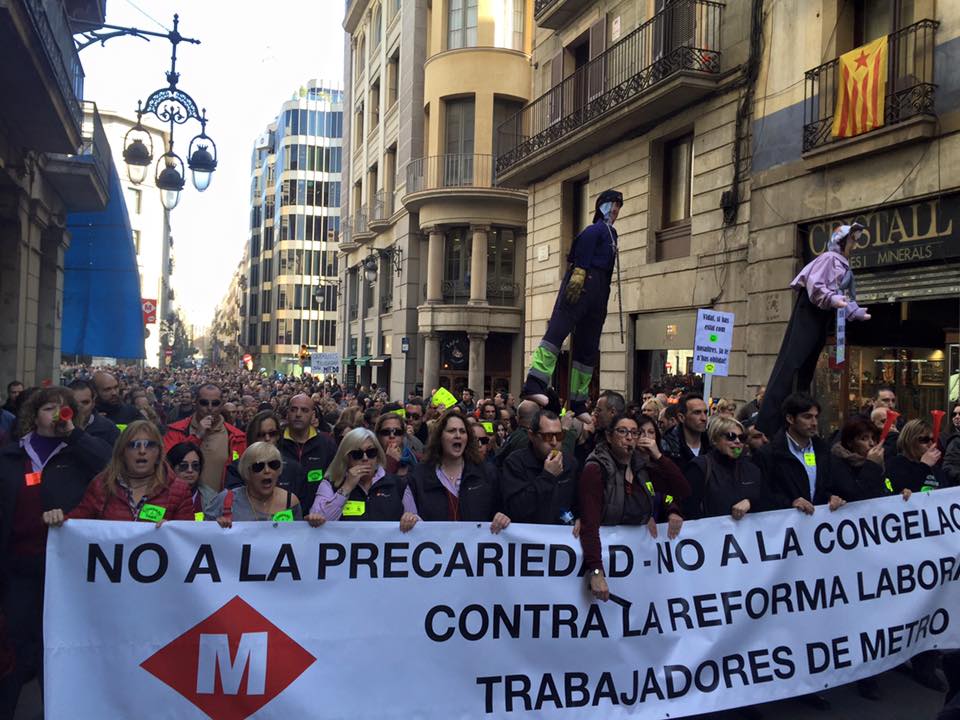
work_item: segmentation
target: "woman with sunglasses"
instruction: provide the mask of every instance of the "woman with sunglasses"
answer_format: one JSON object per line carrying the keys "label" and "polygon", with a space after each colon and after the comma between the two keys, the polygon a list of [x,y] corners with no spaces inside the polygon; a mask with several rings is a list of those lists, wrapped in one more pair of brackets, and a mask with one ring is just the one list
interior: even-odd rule
{"label": "woman with sunglasses", "polygon": [[191,490],[195,508],[195,512],[201,512],[203,508],[203,500],[200,489],[199,480],[203,467],[203,460],[202,451],[198,445],[188,442],[182,442],[172,447],[167,454],[167,461],[174,470],[179,478],[186,483]]}
{"label": "woman with sunglasses", "polygon": [[111,459],[105,470],[92,480],[79,504],[68,513],[55,509],[43,513],[43,522],[49,526],[61,526],[66,519],[88,519],[155,522],[160,523],[170,520],[194,520],[194,503],[191,489],[170,470],[164,459],[162,438],[157,427],[151,421],[139,420],[128,425],[117,440]]}
{"label": "woman with sunglasses", "polygon": [[[234,521],[298,521],[303,519],[299,500],[295,494],[279,486],[283,462],[280,452],[274,444],[260,440],[249,446],[240,458],[238,470],[244,484],[239,487],[226,489],[217,495],[204,511],[206,520],[216,520],[221,527],[229,529]],[[323,523],[321,518],[310,522],[315,526]]]}
{"label": "woman with sunglasses", "polygon": [[916,492],[936,489],[948,486],[947,478],[939,464],[941,453],[936,444],[931,425],[927,420],[915,419],[906,423],[900,433],[897,443],[898,454],[886,462],[886,476],[890,479],[895,491],[900,492],[906,489]]}
{"label": "woman with sunglasses", "polygon": [[407,475],[411,467],[419,462],[419,456],[413,449],[409,441],[413,436],[406,432],[404,419],[394,412],[388,412],[379,416],[375,424],[374,430],[377,440],[385,455],[385,463],[384,467],[387,473],[400,475],[402,477]]}
{"label": "woman with sunglasses", "polygon": [[[280,416],[273,411],[264,411],[256,414],[247,426],[246,441],[248,447],[257,442],[265,442],[275,445],[279,450],[282,433]],[[306,473],[297,461],[289,457],[284,460],[277,483],[280,488],[289,491],[299,498],[304,496],[304,487],[306,483]],[[236,488],[244,485],[244,481],[239,472],[239,458],[227,467],[226,488]]]}
{"label": "woman with sunglasses", "polygon": [[729,416],[716,416],[709,427],[709,440],[712,448],[709,453],[693,459],[684,470],[684,474],[691,487],[691,494],[683,504],[686,518],[691,519],[729,515],[735,520],[740,520],[748,513],[774,509],[772,498],[767,491],[761,472],[746,456],[747,435],[741,423]]}
{"label": "woman with sunglasses", "polygon": [[493,423],[488,421],[477,421],[470,424],[470,429],[476,439],[480,456],[484,464],[488,465],[492,472],[496,472],[496,467],[494,459],[497,451],[496,436],[493,432],[489,432],[487,428],[493,429]]}
{"label": "woman with sunglasses", "polygon": [[420,518],[410,489],[403,478],[385,470],[386,456],[374,433],[366,428],[355,428],[345,435],[319,489],[307,519],[373,521],[400,521],[400,529],[405,532],[412,528]]}
{"label": "woman with sunglasses", "polygon": [[609,600],[609,589],[605,579],[599,530],[601,525],[646,525],[652,537],[657,537],[657,520],[666,520],[668,524],[668,538],[678,537],[683,521],[680,506],[676,503],[690,495],[690,488],[677,466],[661,452],[657,444],[657,426],[651,418],[643,416],[637,420],[622,414],[614,417],[606,433],[606,442],[600,442],[587,458],[578,483],[579,506],[581,515],[580,539],[591,592],[598,600]]}
{"label": "woman with sunglasses", "polygon": [[490,522],[490,531],[496,534],[510,524],[510,518],[499,510],[502,502],[497,474],[482,462],[476,438],[470,431],[458,408],[444,412],[432,426],[423,460],[410,475],[410,487],[421,519],[431,521],[455,521]]}

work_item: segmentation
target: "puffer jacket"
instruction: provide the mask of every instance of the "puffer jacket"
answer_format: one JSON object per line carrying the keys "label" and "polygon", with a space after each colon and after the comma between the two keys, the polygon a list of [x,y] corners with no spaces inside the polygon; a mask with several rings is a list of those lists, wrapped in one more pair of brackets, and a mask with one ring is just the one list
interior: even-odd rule
{"label": "puffer jacket", "polygon": [[[79,505],[67,514],[67,519],[90,519],[124,521],[147,521],[143,516],[134,517],[126,496],[122,491],[117,494],[109,493],[105,481],[106,473],[100,473],[89,485]],[[193,492],[188,485],[170,472],[166,471],[167,484],[152,495],[144,498],[144,503],[164,508],[163,520],[195,520]]]}

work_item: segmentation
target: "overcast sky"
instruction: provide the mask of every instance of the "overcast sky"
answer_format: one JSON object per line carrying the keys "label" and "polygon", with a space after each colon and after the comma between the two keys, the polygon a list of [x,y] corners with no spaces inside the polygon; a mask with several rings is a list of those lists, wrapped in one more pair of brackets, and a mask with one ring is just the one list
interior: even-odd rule
{"label": "overcast sky", "polygon": [[[171,220],[176,266],[173,283],[177,301],[191,324],[208,325],[248,239],[250,160],[254,140],[275,117],[282,103],[313,77],[342,85],[343,0],[273,0],[269,2],[196,0],[178,3],[167,0],[108,0],[107,23],[163,32],[153,19],[170,29],[174,12],[180,12],[180,34],[202,40],[200,45],[181,43],[178,50],[179,87],[207,109],[208,133],[218,145],[219,162],[209,190],[201,194],[193,188],[189,178]],[[86,76],[84,97],[112,110],[135,112],[137,102],[164,85],[172,46],[166,40],[122,37],[85,49],[80,55]],[[191,121],[175,130],[176,150],[186,163],[187,144],[199,131],[199,124]]]}

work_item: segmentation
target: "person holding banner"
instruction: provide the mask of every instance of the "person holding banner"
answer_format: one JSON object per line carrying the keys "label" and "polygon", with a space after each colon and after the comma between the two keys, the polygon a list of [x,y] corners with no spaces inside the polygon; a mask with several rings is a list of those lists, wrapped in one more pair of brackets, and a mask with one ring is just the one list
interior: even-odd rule
{"label": "person holding banner", "polygon": [[798,294],[780,350],[770,376],[760,406],[757,427],[771,439],[782,427],[781,405],[791,392],[809,392],[818,359],[825,344],[829,328],[838,311],[842,311],[845,320],[869,320],[871,315],[857,304],[854,278],[849,262],[849,256],[860,238],[864,227],[856,222],[851,225],[841,225],[832,234],[826,251],[807,264],[789,285]]}
{"label": "person holding banner", "polygon": [[53,386],[35,389],[20,406],[21,439],[5,446],[0,452],[0,510],[4,565],[3,580],[3,612],[7,620],[7,633],[16,655],[14,670],[0,681],[0,717],[12,717],[23,684],[39,671],[41,654],[42,579],[47,531],[41,519],[43,511],[53,508],[73,509],[80,501],[91,480],[110,460],[110,446],[104,441],[90,435],[72,422],[78,413],[72,391],[63,387]]}
{"label": "person holding banner", "polygon": [[44,512],[42,518],[47,526],[58,527],[67,519],[83,519],[155,522],[159,524],[168,520],[194,520],[194,503],[192,489],[170,469],[163,452],[163,438],[155,424],[146,420],[138,420],[128,425],[118,439],[106,469],[90,482],[78,506],[66,513],[60,508]]}
{"label": "person holding banner", "polygon": [[599,443],[587,459],[578,484],[578,496],[581,522],[580,535],[584,564],[588,574],[590,590],[596,598],[605,601],[609,599],[609,589],[605,578],[599,529],[601,525],[646,525],[652,537],[657,537],[657,518],[666,518],[668,522],[668,538],[678,537],[683,521],[681,511],[674,499],[690,496],[690,487],[678,468],[656,447],[656,426],[646,415],[641,418],[642,430],[636,420],[621,414],[613,419],[606,433],[606,442]]}
{"label": "person holding banner", "polygon": [[709,434],[711,449],[709,453],[699,456],[687,464],[683,474],[691,486],[691,494],[684,503],[684,515],[687,519],[725,516],[729,514],[735,520],[741,520],[748,512],[761,512],[774,509],[774,504],[760,471],[746,456],[747,435],[741,423],[731,417],[718,417],[711,423]]}
{"label": "person holding banner", "polygon": [[505,507],[514,521],[542,524],[559,524],[574,525],[577,518],[577,486],[578,464],[572,453],[564,452],[562,446],[566,434],[558,416],[550,411],[542,410],[534,419],[528,434],[528,445],[510,455],[502,467],[501,478]]}
{"label": "person holding banner", "polygon": [[[403,477],[387,471],[387,457],[375,433],[365,428],[355,428],[345,435],[330,465],[327,475],[321,483],[307,519],[319,516],[328,521],[400,521],[401,531],[409,531],[420,519],[411,491]],[[398,421],[400,416],[392,415]]]}
{"label": "person holding banner", "polygon": [[[831,448],[831,474],[838,494],[849,500],[861,500],[886,496],[893,491],[893,485],[887,481],[885,471],[885,446],[878,443],[879,431],[874,424],[864,418],[858,416],[848,420],[841,429],[839,442]],[[908,499],[911,491],[905,488],[902,492],[904,499]]]}
{"label": "person holding banner", "polygon": [[[282,433],[280,416],[275,411],[263,411],[256,414],[247,426],[246,435],[246,442],[248,447],[257,442],[266,442],[278,447]],[[299,498],[305,496],[304,487],[306,483],[306,474],[302,466],[294,459],[288,457],[283,459],[283,463],[277,483],[280,488],[289,491]],[[227,466],[226,487],[231,488],[242,487],[245,483],[239,472],[239,458]]]}
{"label": "person holding banner", "polygon": [[887,473],[897,493],[907,489],[913,492],[927,491],[947,487],[949,483],[942,469],[938,464],[941,458],[941,453],[936,444],[937,440],[933,435],[933,429],[928,421],[920,419],[914,419],[905,424],[898,438],[897,445],[898,454],[887,463]]}
{"label": "person holding banner", "polygon": [[[239,474],[244,483],[241,487],[224,489],[207,505],[204,512],[206,520],[216,520],[221,527],[229,529],[234,521],[298,521],[303,519],[300,502],[295,494],[281,487],[279,483],[283,462],[280,451],[273,443],[261,441],[248,446],[240,458],[238,466]],[[324,522],[321,518],[311,523],[316,526]]]}
{"label": "person holding banner", "polygon": [[458,409],[444,411],[432,427],[423,459],[410,475],[410,487],[420,518],[429,521],[455,521],[490,522],[490,531],[495,534],[510,525],[510,518],[501,511],[500,489],[497,474],[482,462],[476,440]]}

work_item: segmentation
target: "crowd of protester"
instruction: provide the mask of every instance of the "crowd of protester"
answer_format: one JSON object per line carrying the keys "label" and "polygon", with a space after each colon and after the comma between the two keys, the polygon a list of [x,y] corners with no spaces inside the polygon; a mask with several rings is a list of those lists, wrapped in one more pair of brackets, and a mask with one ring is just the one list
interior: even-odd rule
{"label": "crowd of protester", "polygon": [[[719,398],[711,406],[696,393],[648,391],[631,403],[615,391],[603,391],[591,407],[591,422],[547,410],[505,392],[483,399],[466,389],[451,408],[414,394],[394,400],[376,386],[347,388],[332,380],[216,370],[93,369],[82,366],[67,369],[64,386],[25,388],[20,382],[9,383],[0,416],[0,463],[4,624],[0,656],[0,717],[11,717],[22,685],[38,673],[42,652],[41,620],[44,552],[47,530],[73,518],[162,522],[169,520],[212,521],[225,528],[238,521],[304,521],[315,527],[340,520],[397,522],[404,533],[423,521],[483,522],[496,534],[514,522],[565,525],[581,543],[588,590],[599,600],[609,599],[599,527],[642,524],[654,538],[662,522],[670,539],[682,534],[684,520],[730,515],[736,521],[751,513],[790,507],[807,514],[837,510],[847,503],[896,494],[908,502],[910,495],[960,483],[960,403],[952,408],[945,432],[938,439],[926,417],[887,423],[897,401],[893,388],[882,388],[870,406],[844,424],[830,443],[819,435],[820,404],[809,395],[793,394],[782,405],[784,429],[769,439],[754,426],[763,392],[744,406]],[[940,692],[947,689],[937,672],[938,652],[915,656],[910,669],[916,682]],[[857,683],[863,697],[879,700],[882,691],[874,679]],[[805,701],[822,710],[830,706],[825,698],[811,694]]]}

